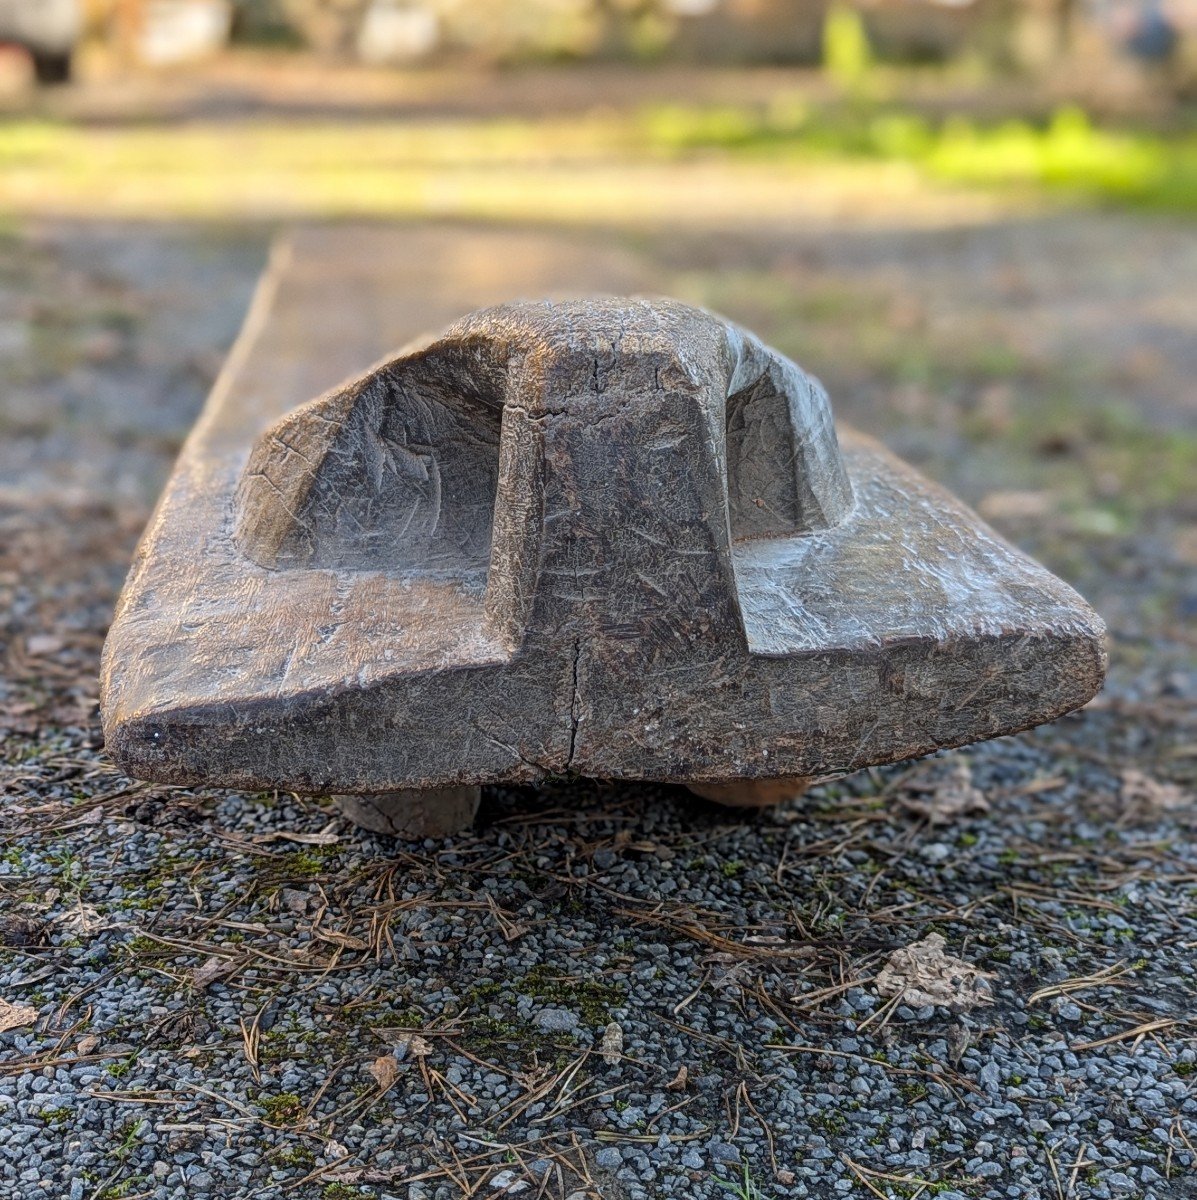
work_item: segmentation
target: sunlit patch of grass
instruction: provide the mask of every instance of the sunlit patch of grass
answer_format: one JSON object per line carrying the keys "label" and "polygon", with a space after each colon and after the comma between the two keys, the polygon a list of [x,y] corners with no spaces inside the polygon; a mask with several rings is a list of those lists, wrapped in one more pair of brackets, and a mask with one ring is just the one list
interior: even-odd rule
{"label": "sunlit patch of grass", "polygon": [[1154,135],[1112,132],[1095,128],[1081,110],[1072,107],[1059,110],[1045,127],[1037,129],[1025,122],[1010,122],[988,131],[967,122],[955,121],[943,127],[924,157],[928,168],[937,177],[958,182],[993,184],[1026,184],[1076,190],[1106,200],[1180,211],[1197,211],[1197,137],[1169,141]]}
{"label": "sunlit patch of grass", "polygon": [[[272,120],[193,124],[178,128],[152,126],[101,128],[21,121],[0,128],[0,213],[128,218],[254,219],[443,217],[570,224],[729,225],[754,220],[786,222],[811,209],[869,211],[888,217],[901,210],[932,221],[940,196],[903,163],[825,162],[815,171],[795,160],[735,161],[723,151],[666,158],[633,120],[614,115],[575,121],[477,121],[349,124]],[[977,204],[962,193],[943,202],[972,211]]]}
{"label": "sunlit patch of grass", "polygon": [[1064,109],[1043,126],[1017,121],[989,127],[961,117],[938,125],[910,112],[860,101],[814,107],[802,95],[779,93],[768,106],[673,105],[540,119],[476,118],[357,122],[263,118],[167,125],[81,126],[29,118],[0,125],[0,214],[224,218],[463,216],[483,219],[589,223],[785,221],[813,209],[935,218],[938,204],[964,205],[1003,194],[1010,205],[1051,193],[1183,211],[1197,210],[1197,136],[1110,131],[1094,127],[1079,110]]}
{"label": "sunlit patch of grass", "polygon": [[1044,124],[1015,119],[990,126],[963,115],[937,124],[918,114],[882,107],[851,105],[814,110],[796,100],[787,105],[782,97],[765,111],[731,107],[698,110],[683,105],[658,107],[640,115],[645,138],[663,152],[677,154],[716,149],[779,158],[798,156],[817,159],[860,158],[914,165],[933,180],[1001,188],[1020,187],[1070,192],[1079,197],[1180,212],[1197,212],[1197,133],[1166,136],[1155,132],[1099,129],[1077,106],[1060,107]]}

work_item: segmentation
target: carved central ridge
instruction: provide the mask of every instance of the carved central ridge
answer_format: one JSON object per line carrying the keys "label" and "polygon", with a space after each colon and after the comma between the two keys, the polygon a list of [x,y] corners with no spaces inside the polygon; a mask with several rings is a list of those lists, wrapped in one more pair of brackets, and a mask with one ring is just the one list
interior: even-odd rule
{"label": "carved central ridge", "polygon": [[561,304],[525,304],[478,311],[436,338],[286,416],[257,440],[237,493],[237,539],[243,551],[262,567],[389,571],[487,584],[487,619],[506,641],[557,634],[578,622],[612,637],[640,638],[653,626],[691,643],[705,629],[740,625],[730,552],[732,540],[797,536],[836,524],[852,504],[825,392],[798,367],[734,325],[677,302],[613,299]]}

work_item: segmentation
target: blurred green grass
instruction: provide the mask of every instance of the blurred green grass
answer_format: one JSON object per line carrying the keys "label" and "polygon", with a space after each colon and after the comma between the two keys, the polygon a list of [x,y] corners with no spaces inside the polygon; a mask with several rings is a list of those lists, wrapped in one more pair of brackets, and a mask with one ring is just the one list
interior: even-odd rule
{"label": "blurred green grass", "polygon": [[598,109],[582,117],[341,120],[269,116],[166,124],[73,124],[20,116],[0,124],[0,214],[232,218],[311,216],[446,216],[597,224],[671,220],[790,219],[798,210],[844,207],[931,220],[976,205],[1108,204],[1176,213],[1197,212],[1197,133],[1100,128],[1076,108],[1062,108],[1041,124],[1018,119],[990,124],[962,115],[938,121],[902,107],[856,99],[815,106],[798,93],[780,94],[768,106],[659,105],[626,111]]}
{"label": "blurred green grass", "polygon": [[1043,123],[1017,118],[987,125],[975,118],[957,114],[938,123],[918,113],[860,103],[820,109],[808,107],[798,99],[782,97],[765,112],[733,108],[699,110],[682,106],[664,107],[641,114],[647,143],[662,152],[686,153],[715,148],[747,156],[800,157],[814,162],[847,159],[905,163],[918,167],[929,180],[1000,188],[1043,189],[1070,194],[1073,199],[1108,202],[1178,212],[1197,212],[1197,134],[1190,132],[1168,135],[1156,131],[1100,129],[1077,105],[1061,106]]}

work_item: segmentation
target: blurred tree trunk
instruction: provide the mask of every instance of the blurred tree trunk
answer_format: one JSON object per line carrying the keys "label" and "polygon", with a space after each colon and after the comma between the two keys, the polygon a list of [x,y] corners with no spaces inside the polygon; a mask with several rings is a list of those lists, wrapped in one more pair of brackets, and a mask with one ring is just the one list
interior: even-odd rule
{"label": "blurred tree trunk", "polygon": [[121,65],[127,68],[132,66],[137,60],[137,48],[139,44],[143,21],[142,0],[116,0],[113,12],[113,27],[115,49]]}
{"label": "blurred tree trunk", "polygon": [[280,0],[280,6],[287,19],[291,22],[307,44],[319,53],[338,56],[351,54],[355,46],[357,34],[369,0]]}

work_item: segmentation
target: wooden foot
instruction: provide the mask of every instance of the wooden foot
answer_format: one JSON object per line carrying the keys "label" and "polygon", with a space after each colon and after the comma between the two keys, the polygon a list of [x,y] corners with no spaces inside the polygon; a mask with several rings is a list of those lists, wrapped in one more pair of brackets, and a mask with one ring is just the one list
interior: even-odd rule
{"label": "wooden foot", "polygon": [[354,823],[373,832],[408,838],[443,837],[466,830],[472,825],[479,806],[481,789],[477,785],[448,788],[394,791],[389,793],[337,795],[334,799],[340,812]]}
{"label": "wooden foot", "polygon": [[683,784],[693,793],[724,806],[740,808],[760,808],[773,806],[795,798],[803,794],[812,782],[810,778],[796,776],[767,779],[748,779],[725,782],[697,783]]}

